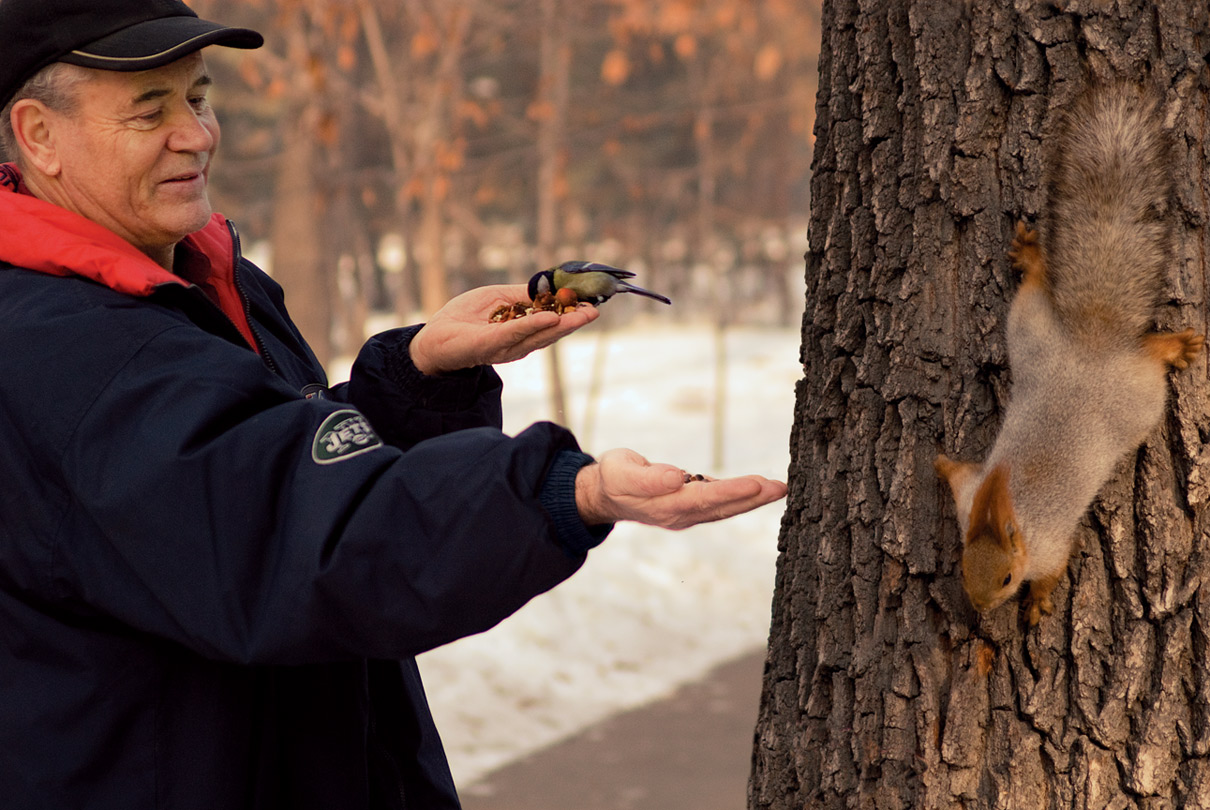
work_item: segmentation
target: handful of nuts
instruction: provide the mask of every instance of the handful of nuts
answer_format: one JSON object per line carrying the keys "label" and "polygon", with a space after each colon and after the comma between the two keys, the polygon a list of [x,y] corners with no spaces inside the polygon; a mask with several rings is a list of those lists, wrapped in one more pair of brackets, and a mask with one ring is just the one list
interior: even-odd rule
{"label": "handful of nuts", "polygon": [[525,316],[537,311],[553,311],[560,315],[577,308],[579,302],[578,297],[574,290],[567,288],[562,288],[552,294],[548,292],[539,294],[532,302],[525,302],[519,301],[512,304],[502,304],[493,311],[489,318],[489,322],[502,322]]}

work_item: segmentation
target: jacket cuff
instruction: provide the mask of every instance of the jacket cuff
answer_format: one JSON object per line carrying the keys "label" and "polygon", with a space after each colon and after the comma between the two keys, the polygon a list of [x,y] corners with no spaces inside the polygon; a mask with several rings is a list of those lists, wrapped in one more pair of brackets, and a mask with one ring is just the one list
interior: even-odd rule
{"label": "jacket cuff", "polygon": [[579,470],[595,461],[591,456],[578,451],[564,450],[557,454],[548,471],[539,494],[540,502],[551,517],[556,529],[557,541],[561,548],[572,556],[581,556],[604,541],[614,527],[612,523],[593,526],[586,526],[579,514],[575,499],[575,482]]}
{"label": "jacket cuff", "polygon": [[424,325],[420,324],[399,329],[394,336],[394,345],[390,347],[387,370],[391,378],[405,390],[418,392],[417,400],[424,406],[431,407],[434,402],[446,401],[463,404],[472,402],[479,394],[485,367],[480,366],[434,375],[427,375],[414,366],[410,352],[410,342]]}
{"label": "jacket cuff", "polygon": [[410,354],[410,343],[420,326],[385,331],[365,342],[353,365],[347,387],[338,393],[366,416],[380,437],[389,444],[405,450],[426,439],[467,428],[502,426],[501,379],[490,366],[481,366],[441,375],[427,376],[413,365]]}

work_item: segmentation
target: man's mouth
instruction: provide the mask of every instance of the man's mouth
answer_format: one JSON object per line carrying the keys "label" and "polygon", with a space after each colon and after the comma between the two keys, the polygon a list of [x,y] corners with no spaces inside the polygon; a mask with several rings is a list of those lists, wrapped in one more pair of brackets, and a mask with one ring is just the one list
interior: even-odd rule
{"label": "man's mouth", "polygon": [[182,171],[161,181],[164,184],[187,184],[199,181],[205,182],[206,176],[206,167],[198,167],[200,168]]}

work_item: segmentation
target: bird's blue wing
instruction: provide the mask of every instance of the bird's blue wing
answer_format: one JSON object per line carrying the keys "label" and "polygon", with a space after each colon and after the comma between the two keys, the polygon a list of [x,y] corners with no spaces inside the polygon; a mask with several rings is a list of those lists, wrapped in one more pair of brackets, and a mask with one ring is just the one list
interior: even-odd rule
{"label": "bird's blue wing", "polygon": [[625,270],[601,263],[581,261],[571,261],[561,264],[559,269],[566,273],[577,273],[600,272],[606,273],[616,278],[630,278],[636,275],[634,272]]}

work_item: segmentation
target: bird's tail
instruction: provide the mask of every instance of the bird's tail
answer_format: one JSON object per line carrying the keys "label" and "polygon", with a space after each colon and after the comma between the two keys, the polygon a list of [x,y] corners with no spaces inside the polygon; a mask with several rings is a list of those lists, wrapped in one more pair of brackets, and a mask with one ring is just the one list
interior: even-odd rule
{"label": "bird's tail", "polygon": [[629,292],[648,297],[669,305],[672,303],[670,299],[662,295],[637,286],[624,281],[619,281],[618,288],[618,292]]}

